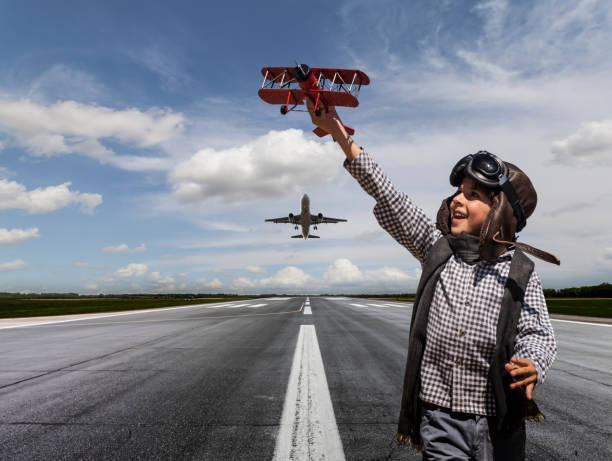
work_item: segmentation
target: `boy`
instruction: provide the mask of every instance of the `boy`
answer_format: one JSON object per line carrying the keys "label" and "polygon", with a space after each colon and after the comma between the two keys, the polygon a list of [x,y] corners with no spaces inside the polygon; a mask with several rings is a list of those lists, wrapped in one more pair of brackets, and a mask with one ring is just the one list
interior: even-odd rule
{"label": "boy", "polygon": [[529,178],[518,168],[485,151],[462,158],[452,170],[450,179],[457,192],[443,202],[434,224],[403,194],[397,191],[375,162],[349,137],[333,108],[316,117],[312,101],[306,100],[313,123],[330,134],[346,154],[345,168],[356,178],[364,190],[377,201],[374,212],[380,225],[421,262],[423,270],[413,308],[408,355],[397,439],[423,451],[423,459],[525,459],[525,420],[538,420],[543,417],[532,399],[533,387],[542,383],[556,353],[556,345],[539,278],[533,270],[533,264],[520,250],[526,251],[549,262],[560,264],[555,256],[516,241],[515,233],[521,230],[535,208],[537,197]]}

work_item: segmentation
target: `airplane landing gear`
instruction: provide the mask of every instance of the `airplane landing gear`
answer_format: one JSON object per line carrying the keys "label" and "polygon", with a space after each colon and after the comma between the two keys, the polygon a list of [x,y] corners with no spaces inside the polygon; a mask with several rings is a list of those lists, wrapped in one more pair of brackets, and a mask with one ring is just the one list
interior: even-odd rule
{"label": "airplane landing gear", "polygon": [[286,105],[282,105],[280,108],[280,112],[282,115],[286,115],[287,113],[287,109]]}
{"label": "airplane landing gear", "polygon": [[321,116],[322,112],[322,109],[319,107],[317,107],[314,112],[317,117]]}

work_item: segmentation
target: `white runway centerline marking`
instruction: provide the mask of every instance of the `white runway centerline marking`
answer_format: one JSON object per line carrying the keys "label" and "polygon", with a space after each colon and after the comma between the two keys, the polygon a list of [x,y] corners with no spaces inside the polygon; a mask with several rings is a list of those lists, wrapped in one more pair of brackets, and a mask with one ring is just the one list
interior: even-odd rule
{"label": "white runway centerline marking", "polygon": [[343,461],[345,457],[334,413],[314,325],[302,325],[300,328],[284,404],[282,417],[277,438],[274,456],[274,461],[301,460],[318,460],[325,459]]}
{"label": "white runway centerline marking", "polygon": [[348,303],[351,305],[357,307],[366,307],[365,305],[354,303]]}
{"label": "white runway centerline marking", "polygon": [[258,304],[250,305],[249,307],[253,308],[265,306],[268,304],[265,303],[261,303],[263,304]]}

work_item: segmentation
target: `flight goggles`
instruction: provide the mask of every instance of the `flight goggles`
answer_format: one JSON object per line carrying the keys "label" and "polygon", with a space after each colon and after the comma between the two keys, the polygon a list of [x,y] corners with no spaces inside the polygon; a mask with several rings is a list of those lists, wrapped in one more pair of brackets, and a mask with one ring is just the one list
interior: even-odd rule
{"label": "flight goggles", "polygon": [[458,187],[461,183],[466,174],[488,188],[498,188],[502,190],[508,199],[512,207],[517,220],[517,232],[521,230],[526,224],[525,213],[515,190],[508,179],[509,169],[507,165],[498,157],[486,151],[480,151],[475,154],[468,155],[459,160],[451,172],[450,177],[451,186]]}

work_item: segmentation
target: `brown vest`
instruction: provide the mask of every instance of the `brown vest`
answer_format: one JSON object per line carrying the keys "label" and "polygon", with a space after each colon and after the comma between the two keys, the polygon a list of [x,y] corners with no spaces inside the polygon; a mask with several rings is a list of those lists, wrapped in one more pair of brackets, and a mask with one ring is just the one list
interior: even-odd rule
{"label": "brown vest", "polygon": [[[492,384],[496,407],[497,430],[509,430],[518,426],[526,420],[541,420],[543,417],[534,401],[527,399],[523,388],[511,390],[509,386],[512,380],[504,367],[513,355],[517,327],[526,287],[534,268],[534,263],[517,248],[514,253],[505,287],[497,325],[497,342],[489,372],[489,379]],[[420,424],[421,416],[421,402],[418,397],[420,382],[420,369],[426,341],[426,333],[429,309],[440,274],[453,253],[445,235],[433,244],[426,259],[413,306],[407,362],[405,374],[400,416],[396,439],[410,444],[417,449],[421,448]]]}

